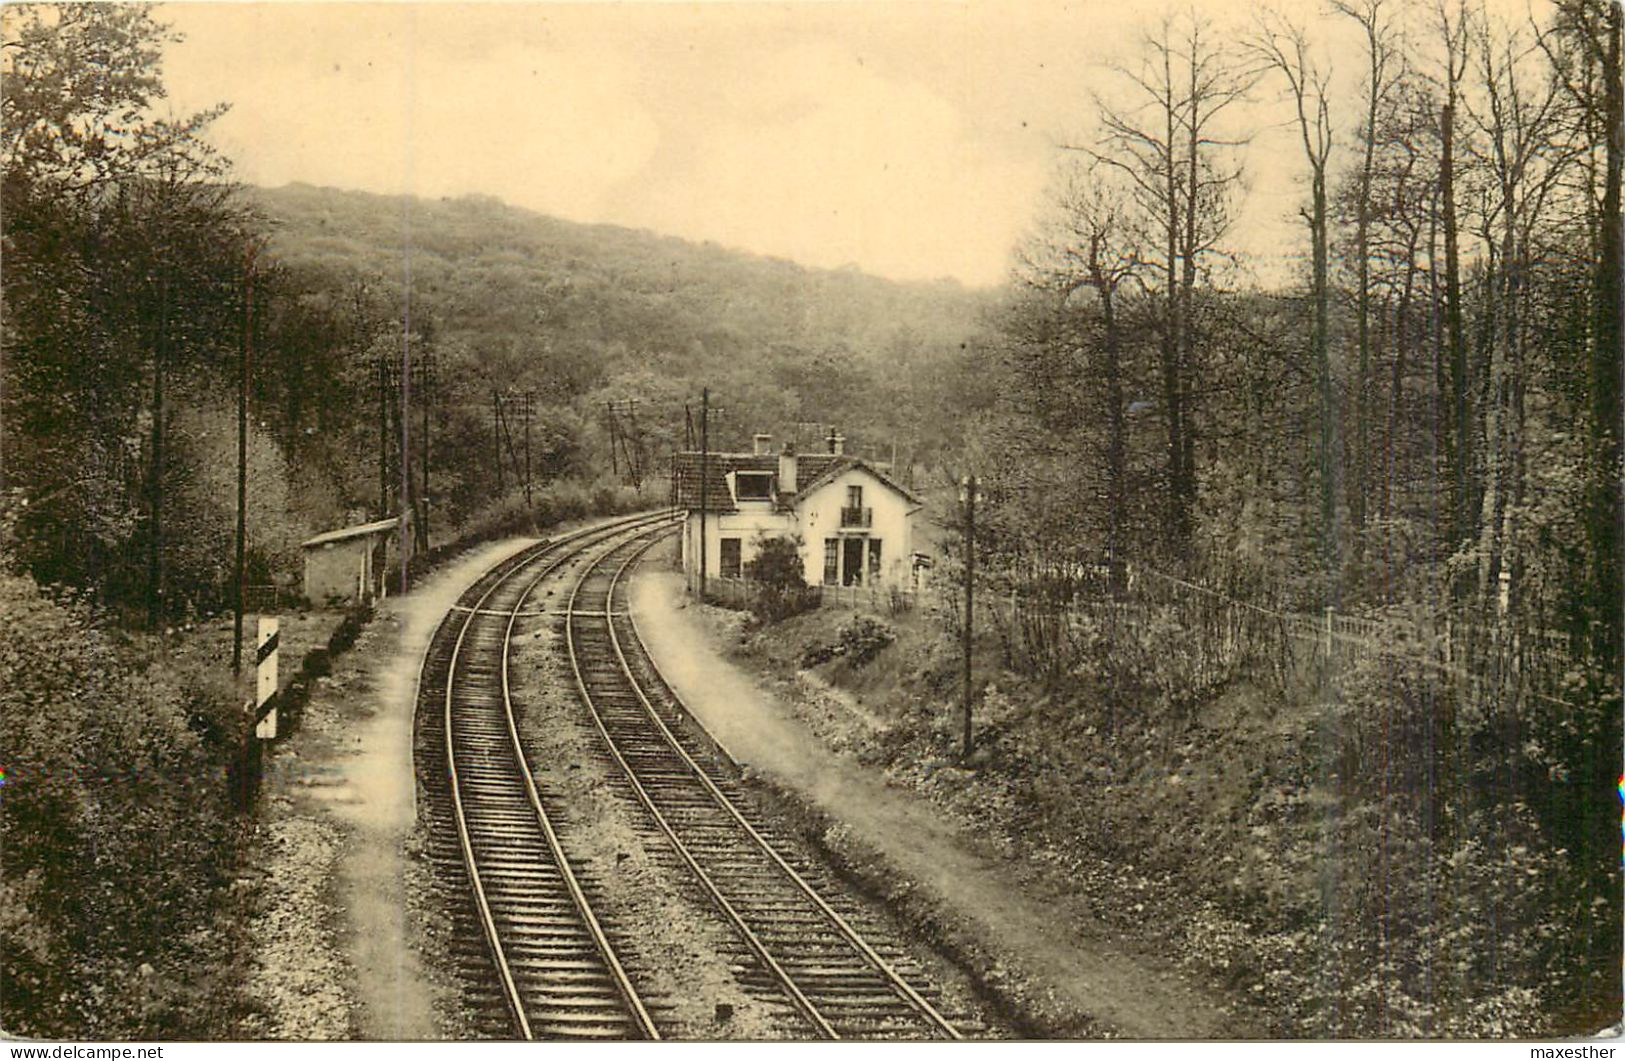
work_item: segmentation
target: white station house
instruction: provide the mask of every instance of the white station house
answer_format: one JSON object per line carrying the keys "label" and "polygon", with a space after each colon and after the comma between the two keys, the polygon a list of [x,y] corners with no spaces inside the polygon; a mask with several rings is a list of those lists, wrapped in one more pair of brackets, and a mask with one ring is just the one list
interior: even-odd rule
{"label": "white station house", "polygon": [[673,478],[676,507],[685,511],[682,545],[683,566],[691,589],[698,583],[701,511],[703,504],[708,576],[740,578],[766,539],[783,536],[799,541],[807,584],[909,588],[913,575],[913,529],[921,500],[875,465],[844,453],[844,438],[832,434],[827,453],[798,455],[788,443],[775,455],[770,435],[756,435],[753,453],[680,452],[674,457]]}

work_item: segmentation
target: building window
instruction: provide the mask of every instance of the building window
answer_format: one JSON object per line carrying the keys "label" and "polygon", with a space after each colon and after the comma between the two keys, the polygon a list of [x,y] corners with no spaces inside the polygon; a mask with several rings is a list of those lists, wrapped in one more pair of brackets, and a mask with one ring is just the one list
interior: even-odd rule
{"label": "building window", "polygon": [[823,584],[836,586],[839,582],[838,557],[839,539],[831,538],[825,538],[824,546]]}
{"label": "building window", "polygon": [[847,528],[868,528],[872,522],[872,511],[863,506],[863,491],[861,485],[849,485],[847,488],[846,503],[841,512],[841,526]]}
{"label": "building window", "polygon": [[741,551],[741,538],[721,538],[719,542],[720,548],[720,573],[722,577],[731,578],[740,578],[742,574]]}
{"label": "building window", "polygon": [[735,489],[736,499],[740,501],[755,500],[763,501],[772,500],[772,474],[765,472],[737,472],[735,478]]}
{"label": "building window", "polygon": [[871,585],[878,585],[881,575],[882,553],[882,540],[877,538],[869,538],[868,543],[868,565],[867,582]]}

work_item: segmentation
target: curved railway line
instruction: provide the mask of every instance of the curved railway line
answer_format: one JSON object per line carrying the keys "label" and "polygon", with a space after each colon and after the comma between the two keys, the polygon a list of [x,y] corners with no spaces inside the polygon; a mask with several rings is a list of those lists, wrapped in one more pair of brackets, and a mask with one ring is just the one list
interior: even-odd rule
{"label": "curved railway line", "polygon": [[676,528],[666,516],[645,516],[606,524],[531,547],[494,566],[461,596],[431,641],[419,679],[419,773],[432,842],[449,887],[461,896],[452,940],[468,1000],[488,1035],[524,1038],[662,1038],[666,1000],[641,997],[636,931],[605,922],[594,879],[568,859],[570,827],[561,807],[550,808],[532,775],[508,677],[515,627],[521,618],[556,621],[585,724],[601,739],[593,755],[647,824],[649,843],[660,846],[710,908],[749,955],[740,976],[743,989],[787,1013],[783,1038],[959,1039],[963,1029],[939,1010],[940,998],[917,963],[816,863],[759,816],[739,781],[717,756],[644,649],[626,603],[626,573],[646,552]]}

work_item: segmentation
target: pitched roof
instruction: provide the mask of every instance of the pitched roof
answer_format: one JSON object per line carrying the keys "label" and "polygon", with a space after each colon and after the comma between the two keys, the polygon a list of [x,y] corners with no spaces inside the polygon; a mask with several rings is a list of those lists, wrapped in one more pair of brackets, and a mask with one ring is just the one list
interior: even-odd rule
{"label": "pitched roof", "polygon": [[924,504],[919,497],[886,474],[862,458],[843,456],[830,458],[831,463],[823,470],[804,482],[800,487],[795,497],[796,502],[841,474],[851,469],[862,469],[918,507]]}
{"label": "pitched roof", "polygon": [[[705,502],[706,511],[712,513],[732,513],[737,511],[725,477],[737,471],[778,473],[779,457],[773,454],[759,455],[751,453],[709,453],[705,460],[706,471]],[[673,477],[676,493],[675,508],[698,511],[701,503],[701,454],[695,450],[674,454]],[[821,475],[836,462],[847,459],[827,454],[797,455],[797,482]]]}

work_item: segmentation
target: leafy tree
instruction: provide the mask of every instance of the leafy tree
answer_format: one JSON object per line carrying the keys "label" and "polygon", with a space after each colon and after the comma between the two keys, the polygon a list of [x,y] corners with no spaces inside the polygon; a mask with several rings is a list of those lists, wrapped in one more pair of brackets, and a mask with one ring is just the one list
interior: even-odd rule
{"label": "leafy tree", "polygon": [[6,135],[0,160],[8,267],[4,289],[5,421],[13,426],[7,454],[7,482],[26,491],[22,557],[43,579],[89,585],[125,598],[140,584],[152,624],[165,612],[163,486],[173,463],[166,454],[165,380],[179,369],[208,364],[235,347],[238,322],[236,291],[246,218],[233,206],[230,187],[218,183],[224,164],[196,135],[219,108],[177,122],[153,118],[148,108],[163,92],[157,63],[169,32],[140,5],[15,6],[6,10],[3,91]]}
{"label": "leafy tree", "polygon": [[764,622],[776,622],[817,606],[819,596],[805,585],[800,538],[780,536],[764,537],[758,542],[756,555],[745,565],[747,575],[756,585],[751,607],[754,614]]}
{"label": "leafy tree", "polygon": [[84,197],[137,177],[159,177],[183,168],[195,177],[219,172],[219,160],[198,138],[199,131],[226,110],[222,105],[179,120],[156,119],[150,114],[153,103],[166,95],[159,69],[162,47],[181,38],[152,16],[152,4],[137,3],[9,4],[4,12],[0,99],[0,156],[9,178],[25,177],[51,194]]}

